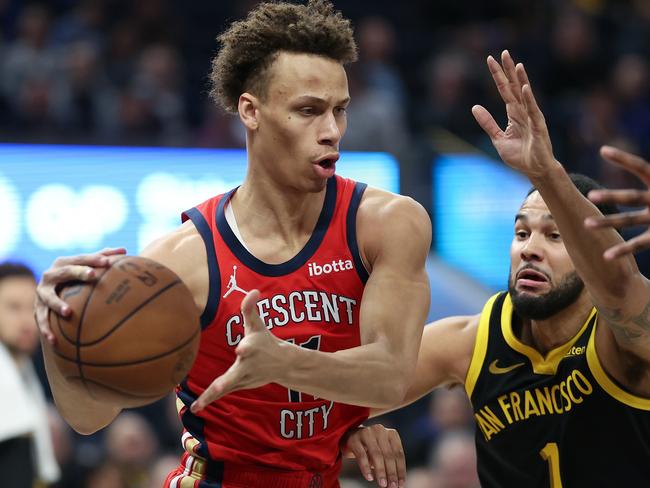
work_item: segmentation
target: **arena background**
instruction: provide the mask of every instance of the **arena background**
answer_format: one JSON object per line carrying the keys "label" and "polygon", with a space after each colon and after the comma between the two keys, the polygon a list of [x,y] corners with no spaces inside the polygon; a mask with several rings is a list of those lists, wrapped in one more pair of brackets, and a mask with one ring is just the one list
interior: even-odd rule
{"label": "arena background", "polygon": [[[469,111],[478,102],[505,120],[502,105],[485,66],[485,57],[507,48],[517,60],[525,63],[551,131],[556,156],[570,170],[585,173],[612,187],[636,186],[637,182],[598,158],[597,149],[606,142],[650,157],[650,1],[537,0],[338,1],[334,4],[354,21],[361,60],[349,69],[352,100],[339,173],[416,198],[429,212],[434,223],[434,239],[428,266],[432,287],[431,320],[448,315],[477,313],[489,294],[505,286],[513,215],[530,185],[495,159],[494,151]],[[25,260],[40,274],[56,256],[95,250],[107,245],[125,245],[134,254],[149,240],[174,226],[179,211],[239,183],[244,173],[243,132],[236,119],[219,112],[207,98],[207,76],[218,33],[229,21],[242,17],[256,1],[54,0],[43,2],[0,0],[0,216],[0,259]],[[76,436],[52,413],[57,452],[65,474],[56,487],[156,487],[179,453],[180,443],[172,398],[125,414],[105,430],[91,437]],[[476,487],[472,440],[472,417],[461,389],[440,391],[380,420],[401,430],[410,470],[409,488]],[[343,487],[365,486],[353,465],[348,465]],[[647,275],[648,256],[637,258]],[[157,210],[144,211],[143,201]]]}

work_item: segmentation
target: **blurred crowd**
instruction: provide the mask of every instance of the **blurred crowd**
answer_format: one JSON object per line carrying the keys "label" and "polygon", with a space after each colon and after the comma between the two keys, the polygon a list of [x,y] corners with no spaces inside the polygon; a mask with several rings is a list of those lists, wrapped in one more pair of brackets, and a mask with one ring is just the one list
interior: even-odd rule
{"label": "blurred crowd", "polygon": [[[348,71],[353,102],[349,111],[350,126],[342,147],[353,150],[385,150],[398,155],[405,165],[421,163],[430,152],[466,149],[466,143],[492,153],[491,145],[471,116],[470,107],[479,102],[501,116],[502,108],[484,63],[487,54],[497,55],[504,47],[525,64],[550,125],[557,155],[568,167],[616,183],[618,176],[600,165],[596,150],[602,142],[614,143],[646,155],[650,154],[650,90],[649,86],[650,3],[645,0],[545,0],[539,2],[462,0],[392,2],[339,0],[335,5],[354,21],[361,60]],[[24,0],[0,0],[0,140],[88,143],[228,147],[243,147],[244,135],[236,120],[216,109],[207,97],[209,63],[217,48],[215,37],[227,23],[244,15],[256,1],[231,2],[160,0],[51,0],[41,3]]]}
{"label": "blurred crowd", "polygon": [[[551,130],[556,156],[570,169],[596,177],[613,186],[635,184],[613,168],[602,164],[596,150],[606,142],[650,157],[650,1],[646,0],[491,0],[388,1],[335,0],[335,5],[354,21],[361,60],[349,69],[352,104],[349,110],[349,130],[343,142],[343,149],[390,151],[402,160],[404,193],[416,193],[422,172],[435,152],[479,149],[494,155],[490,142],[472,118],[470,107],[479,102],[504,121],[502,106],[485,66],[485,58],[507,47],[516,59],[524,62]],[[0,0],[0,141],[229,147],[244,147],[244,135],[236,119],[217,110],[208,99],[207,72],[217,48],[215,37],[226,24],[244,15],[256,1],[172,0],[51,0],[39,2]],[[172,397],[146,408],[125,413],[106,430],[89,438],[73,434],[51,408],[50,417],[56,457],[63,469],[60,481],[52,486],[64,488],[157,488],[180,454],[179,426]],[[383,423],[397,427],[402,434],[410,470],[408,488],[477,488],[471,410],[462,389],[443,389],[402,411],[381,418]],[[346,463],[344,488],[366,486],[351,463]]]}

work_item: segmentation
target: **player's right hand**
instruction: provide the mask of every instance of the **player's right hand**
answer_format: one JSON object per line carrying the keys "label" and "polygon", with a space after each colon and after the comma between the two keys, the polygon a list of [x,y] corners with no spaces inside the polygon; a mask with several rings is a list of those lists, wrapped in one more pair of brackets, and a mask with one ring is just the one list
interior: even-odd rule
{"label": "player's right hand", "polygon": [[110,266],[113,257],[126,254],[126,250],[122,248],[106,248],[96,253],[76,256],[57,258],[49,269],[44,272],[37,288],[34,309],[35,318],[41,333],[48,342],[53,344],[55,339],[50,326],[48,317],[50,309],[62,316],[68,316],[71,312],[70,308],[57,294],[57,286],[70,281],[93,281],[97,275],[95,268],[101,268]]}
{"label": "player's right hand", "polygon": [[401,488],[405,487],[406,473],[406,465],[405,456],[400,436],[395,429],[388,429],[379,423],[369,426],[362,426],[348,432],[342,441],[342,455],[347,458],[355,458],[364,477],[369,481],[375,480],[380,487]]}
{"label": "player's right hand", "polygon": [[[650,163],[636,155],[608,146],[603,146],[600,152],[604,159],[619,166],[638,177],[648,188],[644,190],[631,189],[617,190],[592,190],[587,197],[594,203],[609,203],[637,207],[646,207],[642,209],[599,217],[590,217],[585,220],[585,226],[589,228],[620,228],[644,225],[650,225]],[[650,248],[650,228],[641,234],[627,241],[616,245],[606,250],[604,255],[605,259],[614,259],[625,255],[629,255]]]}

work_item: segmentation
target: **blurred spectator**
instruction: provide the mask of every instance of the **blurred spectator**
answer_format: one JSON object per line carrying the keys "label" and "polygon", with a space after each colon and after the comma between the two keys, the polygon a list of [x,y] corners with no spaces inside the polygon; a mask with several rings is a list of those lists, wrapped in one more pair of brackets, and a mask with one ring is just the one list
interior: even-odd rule
{"label": "blurred spectator", "polygon": [[51,98],[51,82],[57,75],[57,55],[47,42],[50,26],[50,16],[43,6],[33,5],[25,8],[19,19],[19,37],[6,48],[2,69],[0,71],[0,87],[14,113],[16,124],[24,130],[46,131],[50,128],[52,111]]}
{"label": "blurred spectator", "polygon": [[106,443],[107,459],[105,464],[106,468],[113,467],[120,473],[122,483],[127,488],[138,488],[146,486],[149,480],[150,470],[158,450],[158,442],[154,433],[149,425],[140,414],[132,412],[122,412],[109,426],[106,433]]}
{"label": "blurred spectator", "polygon": [[431,393],[428,416],[423,417],[413,424],[403,437],[404,449],[409,453],[410,467],[425,465],[429,461],[432,449],[436,446],[438,439],[447,432],[459,430],[471,430],[474,424],[474,420],[471,406],[464,391],[460,386],[449,388],[440,388]]}
{"label": "blurred spectator", "polygon": [[359,65],[369,89],[381,92],[384,96],[392,99],[394,105],[403,106],[407,98],[405,88],[399,72],[395,67],[393,59],[396,49],[396,40],[397,36],[393,27],[386,18],[378,16],[372,16],[361,19],[357,28],[357,33],[359,53]]}
{"label": "blurred spectator", "polygon": [[39,335],[33,314],[33,305],[36,289],[36,282],[31,270],[20,264],[4,263],[0,265],[0,372],[0,390],[5,395],[0,403],[0,469],[2,473],[2,485],[13,488],[32,488],[36,481],[50,483],[59,479],[60,471],[54,453],[48,418],[47,406],[41,385],[32,364],[30,356],[38,346]]}
{"label": "blurred spectator", "polygon": [[459,430],[447,433],[440,440],[435,451],[432,462],[433,472],[433,481],[430,488],[480,488],[476,462],[476,454],[473,435],[466,431]]}
{"label": "blurred spectator", "polygon": [[361,66],[353,66],[348,68],[349,88],[352,101],[347,110],[349,125],[341,144],[344,149],[359,151],[386,151],[398,156],[408,148],[409,138],[403,106],[399,104],[394,96],[389,96],[386,91],[372,87],[367,78],[366,73]]}
{"label": "blurred spectator", "polygon": [[104,30],[105,18],[105,0],[82,0],[69,12],[62,15],[54,24],[52,36],[52,42],[56,45],[73,43],[74,42],[82,42],[89,43],[97,52],[101,52],[104,46],[105,40]]}

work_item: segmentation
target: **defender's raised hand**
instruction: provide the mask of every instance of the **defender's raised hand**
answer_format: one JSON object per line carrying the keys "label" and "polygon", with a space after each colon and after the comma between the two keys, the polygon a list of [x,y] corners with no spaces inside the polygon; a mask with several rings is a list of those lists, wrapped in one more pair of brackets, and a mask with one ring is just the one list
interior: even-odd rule
{"label": "defender's raised hand", "polygon": [[237,357],[235,361],[225,373],[214,380],[191,406],[192,413],[199,412],[210,403],[234,391],[259,387],[276,380],[285,366],[283,361],[284,357],[282,346],[288,344],[272,335],[268,330],[258,314],[257,304],[260,294],[258,290],[251,290],[242,301],[241,309],[244,321],[244,337],[235,350]]}
{"label": "defender's raised hand", "polygon": [[491,55],[487,59],[487,64],[500,95],[505,104],[508,121],[507,127],[503,131],[492,116],[483,106],[475,105],[472,109],[472,113],[482,129],[486,132],[503,161],[511,167],[526,174],[532,181],[537,176],[545,173],[551,165],[558,164],[553,157],[552,147],[545,120],[532,92],[527,74],[522,63],[515,65],[508,51],[503,51],[501,58],[501,66]]}
{"label": "defender's raised hand", "polygon": [[[585,226],[589,228],[619,228],[643,225],[650,225],[650,163],[640,157],[625,151],[609,146],[602,146],[600,153],[604,159],[623,168],[638,177],[648,188],[644,190],[631,189],[617,190],[592,190],[587,197],[596,204],[605,203],[618,204],[633,207],[646,207],[641,210],[630,211],[599,217],[590,217],[585,220]],[[635,253],[650,248],[650,228],[641,234],[627,241],[616,245],[606,250],[604,254],[605,259],[614,259],[621,256]]]}

